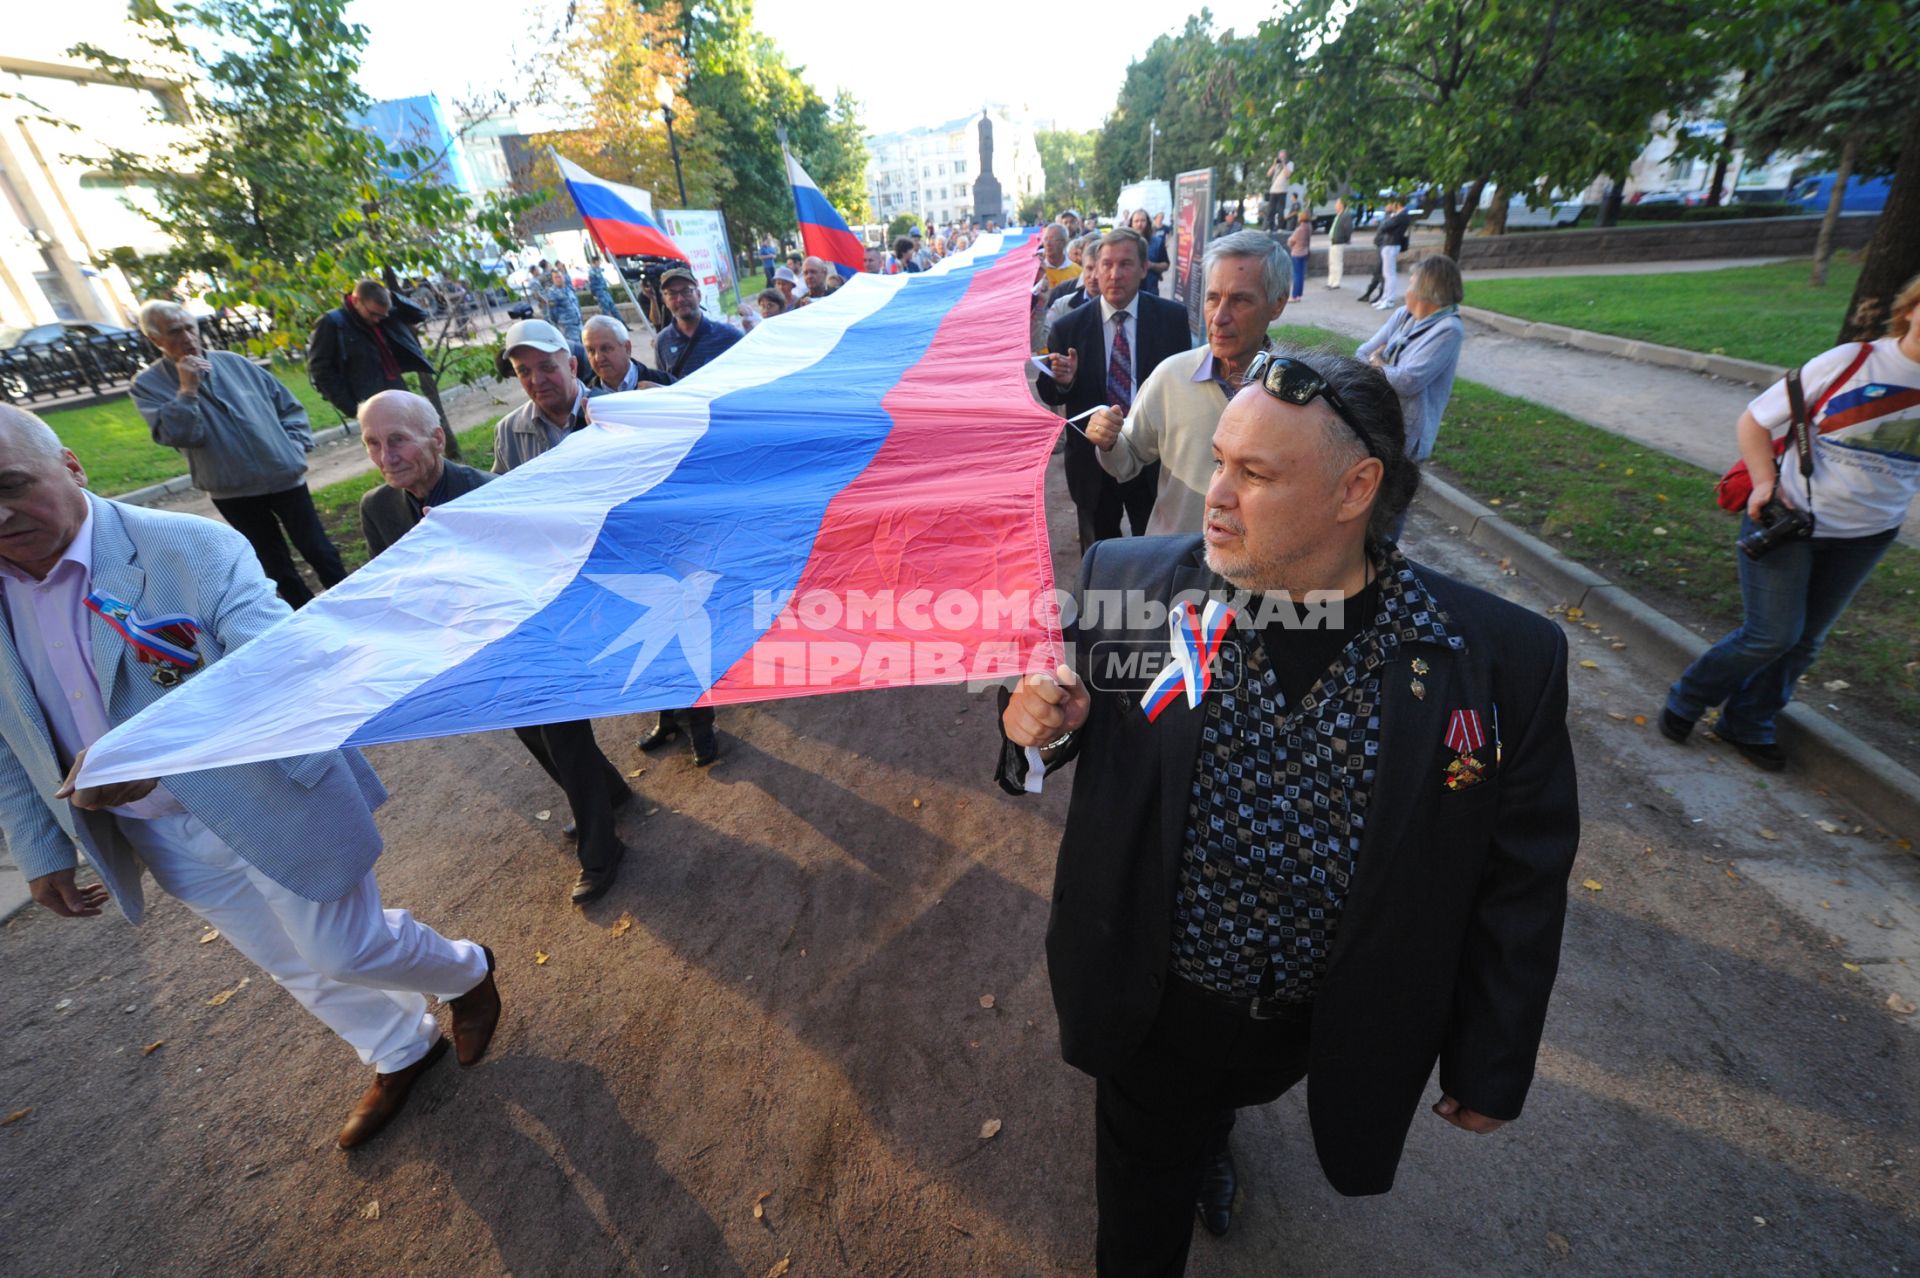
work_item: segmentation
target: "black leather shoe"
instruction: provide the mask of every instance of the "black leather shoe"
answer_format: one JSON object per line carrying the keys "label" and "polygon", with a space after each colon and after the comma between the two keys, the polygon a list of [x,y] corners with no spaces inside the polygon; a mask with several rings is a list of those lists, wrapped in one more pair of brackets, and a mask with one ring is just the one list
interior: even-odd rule
{"label": "black leather shoe", "polygon": [[1694,727],[1694,722],[1682,718],[1664,706],[1659,713],[1658,726],[1661,734],[1676,744],[1684,744],[1688,739]]}
{"label": "black leather shoe", "polygon": [[696,767],[707,767],[717,759],[719,752],[716,735],[712,727],[696,728],[691,731],[693,761]]}
{"label": "black leather shoe", "polygon": [[1751,743],[1741,742],[1726,738],[1728,742],[1746,759],[1760,769],[1770,772],[1779,772],[1785,769],[1787,761],[1784,751],[1775,743]]}
{"label": "black leather shoe", "polygon": [[1215,1237],[1225,1236],[1230,1228],[1237,1191],[1237,1173],[1230,1150],[1223,1150],[1210,1157],[1200,1185],[1196,1205],[1197,1214],[1206,1230]]}
{"label": "black leather shoe", "polygon": [[678,739],[680,735],[680,727],[663,714],[657,721],[653,729],[638,740],[638,748],[645,752],[652,752]]}
{"label": "black leather shoe", "polygon": [[616,845],[618,850],[612,861],[604,867],[596,870],[582,869],[571,891],[570,897],[573,904],[584,904],[600,898],[608,891],[617,879],[620,864],[626,853],[625,845]]}

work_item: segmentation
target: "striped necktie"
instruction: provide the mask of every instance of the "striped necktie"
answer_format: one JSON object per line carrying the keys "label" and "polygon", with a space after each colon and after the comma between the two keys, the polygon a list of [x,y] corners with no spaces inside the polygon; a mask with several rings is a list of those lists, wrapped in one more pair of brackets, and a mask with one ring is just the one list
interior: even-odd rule
{"label": "striped necktie", "polygon": [[1127,311],[1116,311],[1112,317],[1114,336],[1106,376],[1108,401],[1124,411],[1130,408],[1134,387],[1131,370],[1132,356],[1126,330]]}

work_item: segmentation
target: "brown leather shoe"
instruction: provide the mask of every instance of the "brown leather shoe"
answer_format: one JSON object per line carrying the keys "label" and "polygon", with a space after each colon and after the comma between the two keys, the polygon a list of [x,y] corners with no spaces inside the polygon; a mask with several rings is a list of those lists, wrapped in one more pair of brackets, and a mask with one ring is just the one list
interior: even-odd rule
{"label": "brown leather shoe", "polygon": [[501,1004],[494,977],[495,959],[491,949],[482,945],[487,961],[487,974],[480,983],[466,993],[451,1000],[449,1004],[452,1012],[452,1035],[458,1061],[463,1068],[473,1066],[484,1056],[498,1023],[501,1011]]}
{"label": "brown leather shoe", "polygon": [[403,1109],[416,1081],[445,1054],[448,1044],[446,1037],[439,1037],[420,1060],[409,1066],[391,1073],[377,1073],[373,1082],[359,1100],[336,1139],[340,1149],[349,1150],[365,1144],[378,1135]]}

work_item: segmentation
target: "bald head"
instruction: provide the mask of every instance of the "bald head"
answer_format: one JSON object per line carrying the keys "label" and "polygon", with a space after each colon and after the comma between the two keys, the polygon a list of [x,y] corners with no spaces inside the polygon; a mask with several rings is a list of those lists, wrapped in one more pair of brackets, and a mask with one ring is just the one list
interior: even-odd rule
{"label": "bald head", "polygon": [[406,390],[386,390],[361,403],[357,417],[364,445],[371,460],[389,485],[407,491],[423,502],[443,476],[445,436],[433,405],[421,396]]}
{"label": "bald head", "polygon": [[10,405],[0,405],[0,558],[39,580],[57,563],[86,521],[89,508],[85,490],[86,476],[83,467],[46,424],[31,413]]}

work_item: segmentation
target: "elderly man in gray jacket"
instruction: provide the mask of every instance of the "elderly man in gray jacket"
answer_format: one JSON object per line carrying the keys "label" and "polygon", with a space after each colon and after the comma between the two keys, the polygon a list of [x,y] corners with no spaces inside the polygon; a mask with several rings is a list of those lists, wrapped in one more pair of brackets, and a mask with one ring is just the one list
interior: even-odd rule
{"label": "elderly man in gray jacket", "polygon": [[135,377],[131,394],[156,443],[178,449],[185,456],[194,485],[208,493],[220,514],[247,539],[284,601],[298,609],[314,597],[294,564],[286,542],[289,537],[325,588],[344,580],[347,571],[318,518],[305,479],[313,439],[306,411],[275,376],[241,355],[203,349],[196,321],[182,306],[158,299],[141,306],[140,328],[164,354]]}
{"label": "elderly man in gray jacket", "polygon": [[[427,996],[450,1003],[454,1045],[464,1066],[485,1053],[501,1012],[490,950],[470,940],[450,941],[403,910],[384,910],[372,870],[383,844],[372,813],[387,793],[359,753],[349,750],[96,786],[76,784],[86,753],[100,738],[286,616],[240,538],[209,519],[118,504],[88,494],[83,466],[38,418],[0,404],[0,831],[38,903],[63,918],[96,917],[111,898],[135,924],[144,916],[143,873],[185,904],[346,1042],[377,1072],[337,1137],[342,1149],[370,1141],[400,1112],[414,1083],[447,1049]],[[82,886],[75,874],[81,849],[102,882]]]}

